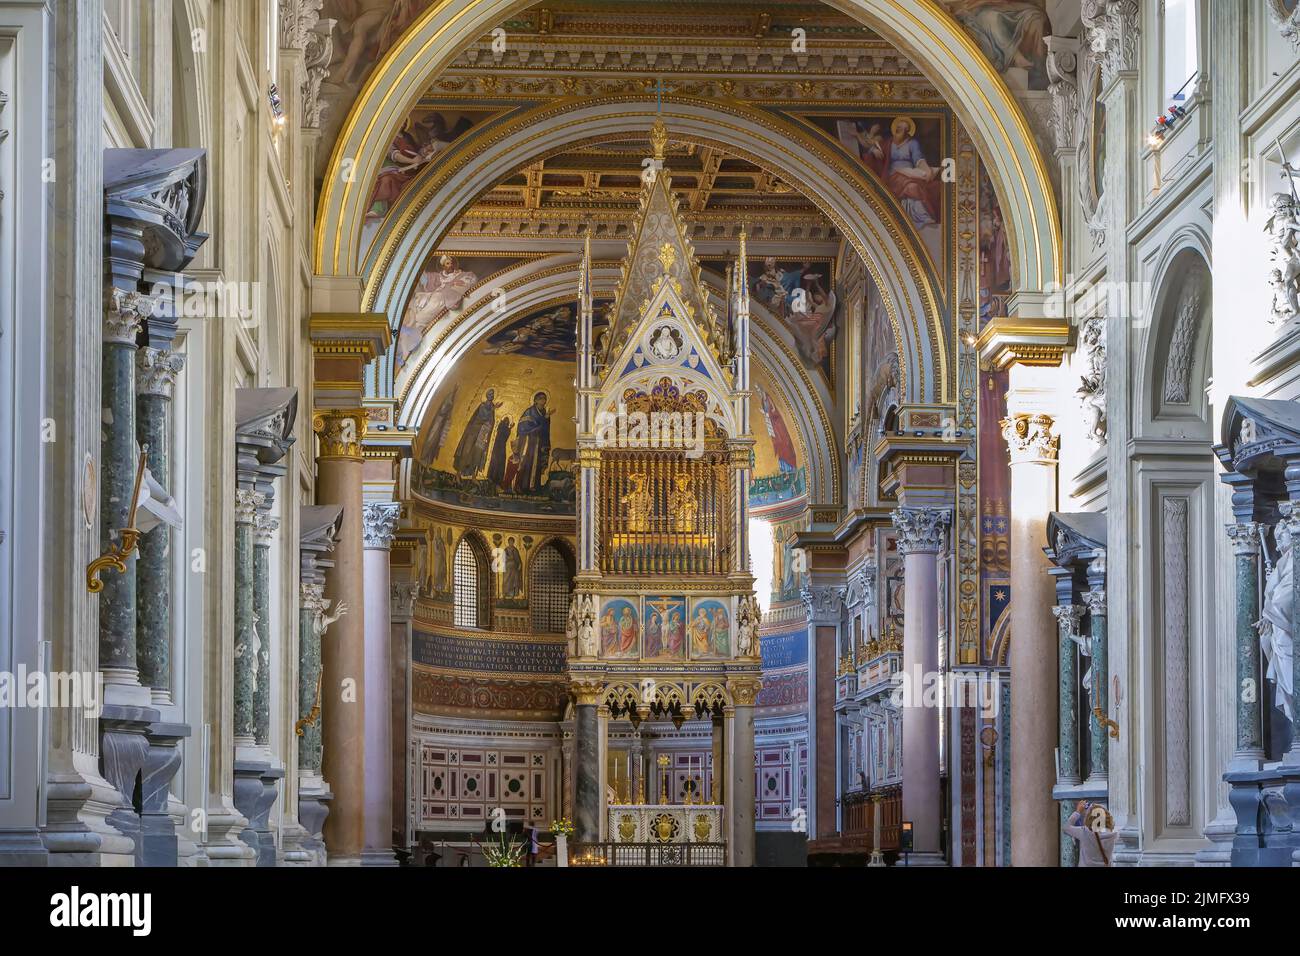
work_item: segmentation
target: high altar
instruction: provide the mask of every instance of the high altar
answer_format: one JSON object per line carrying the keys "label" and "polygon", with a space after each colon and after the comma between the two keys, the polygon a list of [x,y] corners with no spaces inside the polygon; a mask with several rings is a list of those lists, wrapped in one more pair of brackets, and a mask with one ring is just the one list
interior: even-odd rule
{"label": "high altar", "polygon": [[[744,235],[726,293],[726,317],[718,317],[681,223],[664,160],[668,132],[659,120],[650,133],[655,158],[648,164],[629,251],[607,323],[597,333],[592,303],[590,239],[581,267],[578,345],[578,569],[569,627],[573,648],[567,673],[575,705],[575,824],[578,843],[639,844],[711,843],[730,866],[754,863],[754,701],[759,688],[758,607],[753,591],[747,540],[747,494],[753,454],[749,417],[749,318]],[[678,730],[691,721],[709,721],[712,732],[712,792],[703,792],[704,767],[683,794],[657,784],[653,806],[646,785],[653,768],[639,767],[637,785],[610,775],[607,748],[610,723],[627,721],[635,733],[644,721],[670,722]]]}

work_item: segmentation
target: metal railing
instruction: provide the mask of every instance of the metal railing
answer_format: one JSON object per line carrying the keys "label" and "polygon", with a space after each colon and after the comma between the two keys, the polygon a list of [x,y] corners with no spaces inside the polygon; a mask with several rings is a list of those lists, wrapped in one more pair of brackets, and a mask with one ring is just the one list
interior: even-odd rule
{"label": "metal railing", "polygon": [[569,866],[619,866],[642,867],[684,866],[726,866],[726,848],[724,843],[630,843],[594,842],[570,844]]}

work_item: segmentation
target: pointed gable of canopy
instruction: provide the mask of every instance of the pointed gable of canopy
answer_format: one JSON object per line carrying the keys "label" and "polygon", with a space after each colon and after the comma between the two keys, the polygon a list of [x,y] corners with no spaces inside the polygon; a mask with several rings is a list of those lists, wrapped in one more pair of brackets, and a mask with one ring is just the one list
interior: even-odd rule
{"label": "pointed gable of canopy", "polygon": [[642,188],[639,209],[633,224],[631,243],[610,315],[609,329],[600,350],[604,376],[622,370],[613,366],[649,313],[656,299],[662,300],[666,285],[685,315],[677,315],[679,321],[692,323],[720,366],[725,365],[725,332],[709,302],[692,246],[683,229],[676,199],[671,190],[671,177],[663,162],[668,133],[661,119],[656,121],[650,134],[655,154],[652,174],[648,174]]}

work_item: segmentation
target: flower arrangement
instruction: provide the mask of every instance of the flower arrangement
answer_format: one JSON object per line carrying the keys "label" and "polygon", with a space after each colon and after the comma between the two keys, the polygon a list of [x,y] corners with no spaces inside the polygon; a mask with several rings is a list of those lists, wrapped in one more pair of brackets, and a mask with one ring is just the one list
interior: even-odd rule
{"label": "flower arrangement", "polygon": [[575,828],[572,822],[567,818],[561,818],[551,822],[550,831],[554,836],[561,836],[570,837],[575,833]]}
{"label": "flower arrangement", "polygon": [[481,848],[485,861],[489,867],[522,867],[524,848],[523,844],[510,838],[503,832],[496,842],[483,844]]}

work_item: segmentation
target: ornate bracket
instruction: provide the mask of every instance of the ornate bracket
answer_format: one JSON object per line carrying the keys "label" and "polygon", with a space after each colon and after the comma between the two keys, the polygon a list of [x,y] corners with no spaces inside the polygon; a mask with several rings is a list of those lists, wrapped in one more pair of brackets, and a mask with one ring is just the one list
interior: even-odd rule
{"label": "ornate bracket", "polygon": [[118,530],[121,537],[120,543],[115,545],[111,544],[108,550],[87,565],[87,588],[90,593],[100,593],[104,586],[101,576],[104,571],[111,569],[121,574],[126,572],[126,559],[136,550],[141,534],[136,527],[136,515],[146,462],[148,445],[139,449],[137,468],[131,506],[126,527]]}

